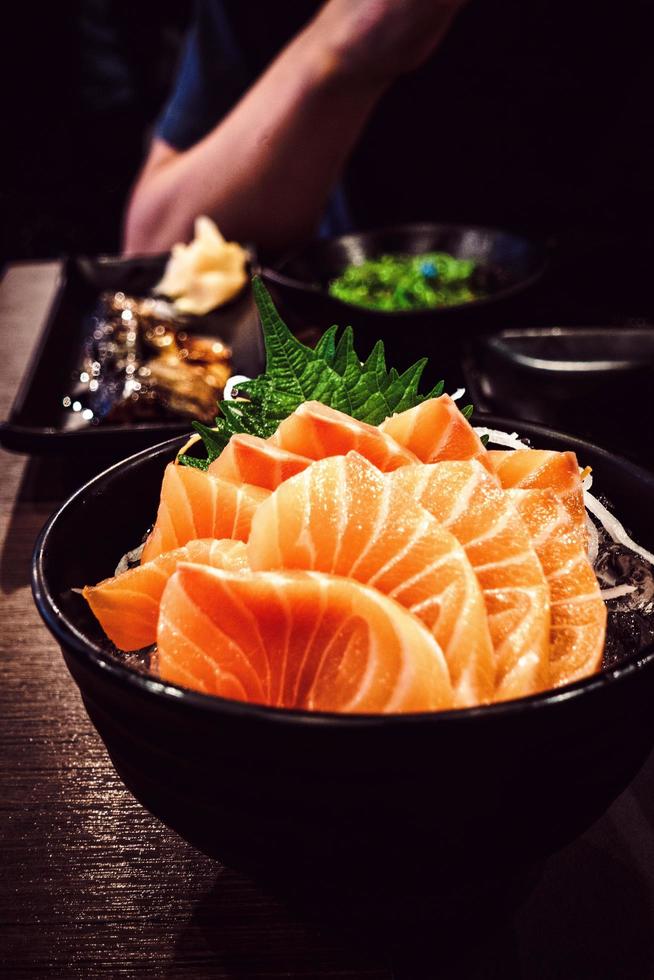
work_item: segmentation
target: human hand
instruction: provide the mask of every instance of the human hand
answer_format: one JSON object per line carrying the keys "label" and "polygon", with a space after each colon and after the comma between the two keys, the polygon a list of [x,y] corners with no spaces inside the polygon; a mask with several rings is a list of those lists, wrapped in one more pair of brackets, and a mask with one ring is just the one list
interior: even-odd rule
{"label": "human hand", "polygon": [[391,81],[399,75],[419,67],[430,55],[446,33],[458,11],[464,6],[467,0],[328,0],[308,28],[313,39],[333,60],[338,69],[357,77]]}

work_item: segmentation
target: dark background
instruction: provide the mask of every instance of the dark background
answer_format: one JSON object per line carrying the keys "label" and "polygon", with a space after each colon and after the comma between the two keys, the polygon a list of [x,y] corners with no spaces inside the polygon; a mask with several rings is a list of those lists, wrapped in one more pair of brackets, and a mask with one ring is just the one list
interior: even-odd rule
{"label": "dark background", "polygon": [[[654,73],[651,55],[654,20],[653,0],[624,0],[619,6],[575,0],[471,0],[430,64],[397,82],[377,108],[345,174],[355,229],[401,220],[438,220],[507,226],[552,241],[564,265],[573,268],[587,295],[599,292],[613,309],[649,318],[654,311],[650,298],[654,249]],[[2,179],[0,183],[0,261],[119,251],[123,209],[156,119],[170,91],[194,0],[70,0],[63,4],[12,3],[13,23],[3,31]],[[316,9],[319,0],[284,0],[279,4],[248,0],[223,0],[228,17],[254,78],[278,49]]]}
{"label": "dark background", "polygon": [[151,126],[170,89],[184,32],[192,9],[191,0],[69,0],[63,3],[11,5],[15,20],[3,37],[3,177],[0,187],[0,261],[53,257],[67,253],[90,254],[119,251],[122,215],[129,189],[144,156]]}

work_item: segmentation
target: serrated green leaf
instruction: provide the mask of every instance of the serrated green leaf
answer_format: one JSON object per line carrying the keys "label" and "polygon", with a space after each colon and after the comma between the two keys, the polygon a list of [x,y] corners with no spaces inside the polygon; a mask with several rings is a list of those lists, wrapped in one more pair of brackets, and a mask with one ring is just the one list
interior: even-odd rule
{"label": "serrated green leaf", "polygon": [[235,428],[245,417],[243,410],[237,407],[248,403],[223,400],[220,409],[223,417],[226,421],[230,428]]}
{"label": "serrated green leaf", "polygon": [[345,378],[348,372],[356,371],[360,373],[362,366],[354,350],[353,341],[353,331],[351,326],[345,327],[337,344],[336,345],[333,368],[338,374]]}
{"label": "serrated green leaf", "polygon": [[314,350],[315,356],[325,361],[329,366],[334,367],[334,363],[336,351],[336,334],[338,330],[338,325],[333,325],[325,331],[325,332],[315,345]]}
{"label": "serrated green leaf", "polygon": [[262,323],[267,360],[265,374],[261,380],[277,390],[283,391],[286,396],[284,404],[289,404],[295,399],[295,407],[307,400],[319,400],[332,405],[332,399],[342,401],[342,381],[334,370],[315,351],[299,342],[281,320],[266,289],[259,278],[255,277],[252,284]]}
{"label": "serrated green leaf", "polygon": [[474,406],[472,404],[468,404],[461,409],[462,414],[466,420],[469,420],[472,415],[474,410]]}
{"label": "serrated green leaf", "polygon": [[196,468],[206,472],[210,463],[209,458],[200,458],[191,456],[187,454],[182,454],[177,457],[177,463],[187,466]]}
{"label": "serrated green leaf", "polygon": [[201,437],[206,450],[209,463],[218,457],[228,442],[229,436],[222,431],[210,428],[202,423],[196,421],[192,423],[194,429],[198,432]]}
{"label": "serrated green leaf", "polygon": [[374,392],[366,401],[359,412],[355,417],[372,425],[379,425],[393,412],[389,412],[387,400],[381,392]]}
{"label": "serrated green leaf", "polygon": [[301,399],[306,401],[307,395],[301,380],[304,369],[315,357],[314,351],[297,340],[280,318],[269,294],[258,275],[253,280],[253,293],[259,312],[263,331],[266,356],[266,374],[275,378],[276,384]]}
{"label": "serrated green leaf", "polygon": [[221,405],[224,421],[230,432],[242,432],[257,436],[263,435],[261,413],[253,410],[254,406],[250,403],[243,401],[224,401]]}
{"label": "serrated green leaf", "polygon": [[385,354],[383,341],[380,338],[374,345],[370,353],[363,364],[362,372],[369,375],[374,375],[375,381],[381,377],[386,378]]}
{"label": "serrated green leaf", "polygon": [[[377,342],[363,364],[354,349],[352,327],[346,327],[338,338],[336,326],[329,327],[313,349],[302,344],[281,320],[269,294],[258,276],[253,281],[253,291],[260,315],[266,353],[266,371],[258,377],[239,384],[239,400],[221,402],[214,428],[195,422],[194,427],[202,438],[207,456],[206,461],[185,454],[179,458],[180,462],[203,469],[220,454],[233,434],[240,432],[266,438],[275,432],[279,424],[307,400],[316,400],[370,424],[379,424],[390,415],[407,410],[430,398],[437,397],[443,392],[444,382],[439,382],[426,396],[419,393],[419,386],[427,362],[424,357],[400,374],[394,367],[387,371],[383,341]],[[468,418],[473,408],[467,405],[462,413]]]}
{"label": "serrated green leaf", "polygon": [[366,419],[369,412],[378,410],[380,405],[385,405],[385,400],[379,385],[379,379],[381,371],[385,366],[383,342],[378,341],[375,345],[363,364],[356,357],[356,363],[352,360],[346,380],[352,416],[359,419]]}
{"label": "serrated green leaf", "polygon": [[391,414],[404,411],[414,406],[420,398],[418,391],[421,377],[427,363],[427,358],[423,358],[408,369],[400,376],[396,378],[385,392],[386,400],[391,410]]}
{"label": "serrated green leaf", "polygon": [[399,383],[405,387],[410,387],[416,393],[417,393],[421,378],[428,361],[426,357],[420,359],[404,371],[400,376],[396,370],[392,368],[389,377],[392,377],[392,385]]}
{"label": "serrated green leaf", "polygon": [[252,402],[260,400],[267,389],[269,383],[266,379],[265,374],[254,379],[250,379],[244,382],[240,382],[238,387],[239,397],[243,397]]}

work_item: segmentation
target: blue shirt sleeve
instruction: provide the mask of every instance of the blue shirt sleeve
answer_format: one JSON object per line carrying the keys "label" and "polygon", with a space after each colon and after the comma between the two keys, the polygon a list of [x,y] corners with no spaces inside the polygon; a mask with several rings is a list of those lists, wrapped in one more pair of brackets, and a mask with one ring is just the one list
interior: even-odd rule
{"label": "blue shirt sleeve", "polygon": [[179,151],[188,149],[214,128],[246,91],[251,82],[241,54],[232,32],[222,4],[216,0],[197,0],[193,22],[188,34],[172,94],[155,127],[155,135]]}
{"label": "blue shirt sleeve", "polygon": [[[172,94],[155,127],[155,135],[176,149],[182,151],[194,145],[215,127],[247,90],[253,81],[246,67],[246,59],[235,39],[221,0],[196,0],[194,18],[188,34]],[[343,233],[352,229],[343,187],[338,184],[333,191],[319,230],[320,237]]]}

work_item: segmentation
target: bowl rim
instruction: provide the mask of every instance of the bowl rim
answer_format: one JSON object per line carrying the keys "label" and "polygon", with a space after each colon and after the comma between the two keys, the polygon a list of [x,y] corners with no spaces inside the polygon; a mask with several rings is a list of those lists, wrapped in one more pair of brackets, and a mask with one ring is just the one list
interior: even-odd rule
{"label": "bowl rim", "polygon": [[[121,663],[108,651],[88,640],[68,617],[62,613],[48,587],[44,564],[50,536],[63,515],[102,484],[109,483],[123,470],[140,466],[145,459],[155,456],[165,457],[170,451],[182,444],[185,437],[181,436],[157,444],[114,464],[95,476],[71,495],[50,517],[39,533],[32,556],[31,582],[34,601],[45,624],[63,648],[84,665],[117,684],[124,685],[147,697],[164,700],[184,710],[199,711],[208,716],[217,714],[281,725],[317,725],[358,730],[382,726],[399,726],[415,724],[445,724],[494,720],[522,714],[526,710],[543,711],[604,690],[609,686],[623,681],[654,663],[654,642],[627,658],[624,662],[562,687],[549,689],[529,696],[492,704],[430,712],[350,714],[283,708],[234,700],[206,694],[153,678]],[[654,494],[654,474],[585,440],[533,423],[478,413],[473,420],[489,428],[523,430],[526,438],[542,437],[565,440],[572,451],[588,449],[608,460],[616,462],[635,479],[650,484]]]}
{"label": "bowl rim", "polygon": [[[273,264],[263,263],[261,267],[262,279],[304,294],[326,298],[345,313],[371,314],[390,319],[394,318],[427,317],[470,309],[477,309],[511,297],[533,285],[542,278],[549,265],[547,245],[544,241],[524,235],[507,228],[451,222],[408,222],[368,229],[359,232],[353,231],[323,239],[313,238],[302,246],[285,253]],[[326,289],[316,284],[287,275],[278,268],[312,247],[325,242],[345,242],[349,240],[361,241],[379,235],[428,231],[435,229],[458,230],[462,229],[483,234],[500,234],[526,243],[534,251],[537,261],[537,268],[528,276],[487,296],[452,305],[412,310],[385,310],[354,304],[334,296]]]}
{"label": "bowl rim", "polygon": [[[564,360],[537,356],[512,349],[510,341],[524,338],[561,337],[579,336],[594,337],[601,334],[615,335],[615,327],[606,326],[588,327],[562,327],[552,327],[508,328],[480,339],[480,346],[486,349],[505,364],[515,366],[526,372],[544,376],[577,375],[586,377],[605,376],[624,373],[651,368],[654,364],[654,354],[648,357],[627,357],[599,360]],[[620,327],[620,334],[654,335],[654,327]]]}

